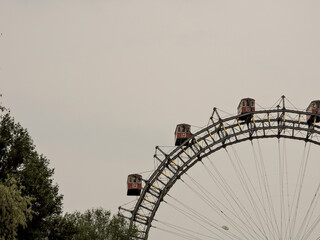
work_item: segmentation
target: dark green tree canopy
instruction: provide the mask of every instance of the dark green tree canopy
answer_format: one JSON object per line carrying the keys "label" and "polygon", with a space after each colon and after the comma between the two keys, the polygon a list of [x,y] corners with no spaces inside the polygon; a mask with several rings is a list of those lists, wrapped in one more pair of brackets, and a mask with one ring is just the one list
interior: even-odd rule
{"label": "dark green tree canopy", "polygon": [[4,183],[0,182],[0,240],[15,240],[17,235],[17,230],[20,225],[24,229],[27,225],[27,220],[31,220],[33,212],[31,208],[31,203],[32,199],[28,196],[22,196],[23,187],[17,185],[17,181],[12,177],[8,177]]}
{"label": "dark green tree canopy", "polygon": [[62,196],[58,192],[58,185],[53,183],[53,178],[54,170],[49,167],[49,162],[46,157],[37,153],[35,146],[27,130],[23,128],[20,124],[15,122],[13,117],[10,116],[10,111],[0,105],[0,182],[4,182],[9,175],[17,180],[17,184],[23,187],[21,192],[22,196],[28,196],[32,198],[32,210],[34,213],[32,219],[27,219],[27,224],[25,228],[20,227],[18,231],[18,239],[40,239],[46,236],[48,231],[49,222],[52,216],[61,214],[62,210]]}
{"label": "dark green tree canopy", "polygon": [[22,128],[19,123],[15,123],[13,118],[10,116],[10,112],[1,106],[0,111],[1,111],[0,122],[0,179],[5,179],[8,174],[14,174],[18,173],[19,169],[35,154],[34,147],[33,143],[26,129]]}
{"label": "dark green tree canopy", "polygon": [[67,213],[62,217],[62,196],[58,191],[58,185],[53,183],[53,179],[54,169],[49,167],[49,161],[45,156],[40,154],[35,150],[35,146],[27,130],[14,120],[9,111],[0,104],[0,240],[12,240],[16,239],[23,240],[106,240],[130,240],[137,234],[137,230],[134,226],[130,226],[128,222],[120,215],[111,216],[110,212],[100,208],[88,210],[84,213],[76,212],[72,214]]}
{"label": "dark green tree canopy", "polygon": [[65,220],[69,222],[73,222],[75,228],[77,232],[72,238],[72,240],[127,240],[131,240],[137,234],[137,230],[134,226],[130,226],[128,222],[124,217],[118,214],[112,216],[110,212],[105,210],[101,208],[86,210],[84,213],[76,212],[72,214],[65,214]]}

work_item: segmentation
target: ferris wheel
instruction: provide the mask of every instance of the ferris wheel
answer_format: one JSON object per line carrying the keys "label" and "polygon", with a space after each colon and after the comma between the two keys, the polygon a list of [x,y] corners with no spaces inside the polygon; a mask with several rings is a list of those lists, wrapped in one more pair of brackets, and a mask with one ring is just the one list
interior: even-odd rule
{"label": "ferris wheel", "polygon": [[128,195],[137,196],[130,207],[126,206],[119,207],[122,214],[138,227],[139,236],[134,239],[146,239],[156,231],[161,231],[173,237],[165,239],[233,239],[239,240],[278,239],[310,240],[320,239],[320,147],[320,128],[318,124],[320,120],[320,100],[312,101],[306,110],[286,107],[286,98],[282,96],[276,106],[269,109],[257,109],[255,100],[251,98],[241,99],[237,109],[237,114],[221,118],[219,111],[214,108],[208,125],[194,132],[191,131],[191,125],[183,123],[176,126],[174,148],[157,147],[154,157],[157,161],[157,166],[150,176],[144,180],[140,174],[129,174],[128,179]]}

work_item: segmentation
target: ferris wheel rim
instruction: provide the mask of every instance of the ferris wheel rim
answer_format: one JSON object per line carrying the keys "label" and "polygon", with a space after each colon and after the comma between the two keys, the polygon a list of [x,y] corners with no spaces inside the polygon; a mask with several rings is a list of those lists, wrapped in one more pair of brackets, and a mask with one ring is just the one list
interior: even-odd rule
{"label": "ferris wheel rim", "polygon": [[[135,239],[148,239],[149,231],[152,225],[152,222],[163,199],[168,193],[177,180],[191,168],[205,157],[215,153],[215,152],[232,145],[247,141],[251,141],[255,139],[280,138],[285,138],[308,142],[318,145],[320,145],[320,140],[315,140],[310,138],[311,135],[318,135],[320,138],[320,127],[315,124],[315,121],[311,123],[307,121],[301,121],[301,117],[311,115],[308,112],[283,108],[278,109],[260,110],[245,114],[248,115],[252,114],[253,118],[250,122],[238,122],[239,115],[235,115],[223,119],[219,117],[219,120],[201,129],[192,135],[190,139],[185,142],[189,142],[187,148],[192,149],[193,154],[189,156],[189,160],[182,165],[176,168],[172,176],[167,176],[169,180],[163,185],[162,189],[158,189],[159,194],[156,202],[152,204],[153,208],[144,207],[148,201],[145,196],[151,191],[150,188],[156,188],[154,184],[158,181],[162,175],[164,170],[176,159],[182,155],[188,155],[183,145],[175,147],[169,154],[163,152],[159,146],[155,148],[162,152],[165,157],[150,177],[145,182],[145,186],[142,191],[133,210],[130,211],[131,215],[130,220],[131,224],[135,224],[143,226],[144,230],[140,231],[140,236]],[[139,213],[140,208],[145,208],[144,210],[149,211],[148,215]],[[295,117],[290,119],[285,119],[287,114],[291,114]],[[213,142],[209,144],[204,142],[210,138]],[[316,120],[320,115],[312,114]],[[266,132],[271,130],[272,135]],[[305,133],[304,137],[300,133]],[[299,131],[300,135],[295,134]],[[253,117],[258,116],[256,120]],[[216,137],[217,141],[213,141]]]}

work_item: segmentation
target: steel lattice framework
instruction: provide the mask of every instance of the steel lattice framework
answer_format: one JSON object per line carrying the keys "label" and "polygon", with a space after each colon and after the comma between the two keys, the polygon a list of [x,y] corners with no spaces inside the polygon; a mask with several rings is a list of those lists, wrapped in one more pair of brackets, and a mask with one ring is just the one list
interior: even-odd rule
{"label": "steel lattice framework", "polygon": [[[148,239],[149,231],[152,225],[152,222],[159,207],[164,198],[176,181],[194,165],[203,159],[219,150],[231,145],[246,141],[250,141],[254,139],[277,138],[285,138],[309,142],[320,145],[320,128],[315,121],[309,124],[306,120],[307,112],[285,108],[283,97],[283,104],[282,109],[278,106],[274,109],[255,111],[250,121],[239,121],[237,115],[221,119],[215,107],[211,120],[211,124],[192,135],[186,146],[178,146],[168,153],[157,147],[155,158],[160,162],[158,167],[152,174],[149,179],[145,180],[145,186],[135,205],[134,209],[130,210],[120,207],[129,220],[138,227],[140,233],[137,239]],[[213,120],[215,116],[218,120]],[[314,116],[320,117],[318,114]]]}

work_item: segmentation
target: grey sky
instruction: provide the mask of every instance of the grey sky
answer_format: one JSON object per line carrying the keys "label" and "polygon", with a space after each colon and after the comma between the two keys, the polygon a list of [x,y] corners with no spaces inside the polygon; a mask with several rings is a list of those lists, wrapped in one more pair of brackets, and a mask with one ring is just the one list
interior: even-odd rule
{"label": "grey sky", "polygon": [[260,106],[269,107],[283,94],[299,108],[305,108],[311,100],[319,99],[320,59],[320,1],[204,1],[177,0],[173,1],[116,1],[112,0],[98,1],[42,1],[0,0],[0,82],[3,104],[11,109],[13,117],[28,129],[39,151],[48,157],[55,170],[55,178],[64,197],[64,210],[69,212],[101,206],[115,212],[118,206],[129,201],[126,195],[126,176],[130,173],[152,170],[155,145],[173,145],[173,132],[177,123],[186,122],[196,126],[205,126],[214,106],[234,114],[239,101],[243,97],[254,97]]}

